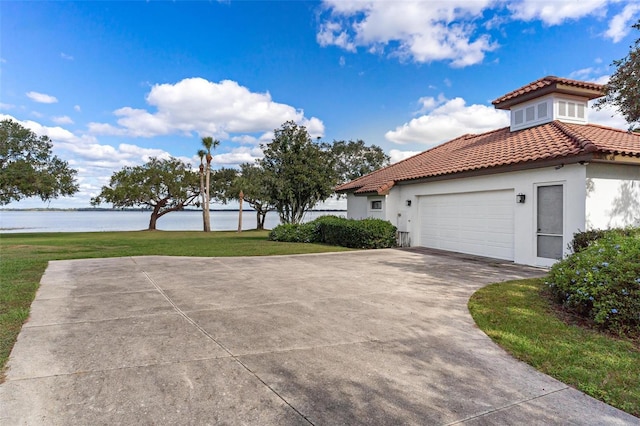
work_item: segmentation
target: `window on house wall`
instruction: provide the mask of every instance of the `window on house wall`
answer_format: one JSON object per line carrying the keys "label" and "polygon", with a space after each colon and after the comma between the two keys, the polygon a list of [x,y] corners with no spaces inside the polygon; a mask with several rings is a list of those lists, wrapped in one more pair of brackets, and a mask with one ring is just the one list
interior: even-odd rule
{"label": "window on house wall", "polygon": [[567,114],[567,103],[563,101],[560,101],[558,104],[558,114],[561,116],[566,116]]}
{"label": "window on house wall", "polygon": [[585,118],[586,104],[584,103],[576,102],[558,101],[558,115],[564,117],[584,119]]}
{"label": "window on house wall", "polygon": [[545,102],[538,104],[538,118],[546,118],[547,116],[547,103]]}
{"label": "window on house wall", "polygon": [[535,108],[532,106],[526,108],[526,121],[533,121],[535,118]]}
{"label": "window on house wall", "polygon": [[522,124],[524,121],[524,115],[523,110],[516,110],[514,116],[514,120],[516,125]]}
{"label": "window on house wall", "polygon": [[380,200],[373,200],[375,201],[371,201],[371,210],[381,210],[382,208],[382,201]]}
{"label": "window on house wall", "polygon": [[538,122],[549,118],[548,109],[548,105],[547,101],[546,101],[524,107],[517,109],[512,110],[513,118],[513,125],[519,127],[526,124],[533,124]]}

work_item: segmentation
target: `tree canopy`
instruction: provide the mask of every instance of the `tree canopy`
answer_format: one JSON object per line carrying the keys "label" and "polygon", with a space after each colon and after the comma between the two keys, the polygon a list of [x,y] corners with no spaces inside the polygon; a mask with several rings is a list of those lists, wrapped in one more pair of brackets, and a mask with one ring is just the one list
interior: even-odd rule
{"label": "tree canopy", "polygon": [[168,159],[151,158],[146,164],[132,167],[125,167],[112,175],[109,186],[103,186],[101,193],[96,197],[92,198],[91,204],[96,205],[106,202],[113,204],[113,208],[120,208],[142,206],[152,209],[148,230],[155,230],[158,219],[169,212],[181,210],[186,206],[198,203],[198,198],[200,194],[199,174],[191,170],[191,166],[178,159],[172,157]]}
{"label": "tree canopy", "polygon": [[317,203],[326,200],[332,194],[337,178],[334,166],[335,161],[332,155],[319,144],[313,142],[304,126],[299,126],[292,121],[287,121],[280,128],[275,130],[273,140],[266,145],[261,144],[264,154],[264,158],[259,160],[258,164],[265,172],[265,181],[269,198],[273,203],[283,223],[300,223],[306,211],[313,208]]}
{"label": "tree canopy", "polygon": [[335,141],[329,147],[335,161],[335,167],[338,178],[338,184],[340,184],[353,180],[386,166],[390,163],[390,157],[377,145],[366,146],[363,140],[354,141],[350,140],[348,142],[342,141]]}
{"label": "tree canopy", "polygon": [[242,190],[243,196],[243,200],[247,202],[256,213],[256,229],[264,229],[264,225],[267,213],[276,208],[270,198],[270,193],[264,169],[257,164],[245,163],[240,165],[240,172],[228,190],[229,197],[233,199],[239,199],[239,195]]}
{"label": "tree canopy", "polygon": [[[612,65],[617,68],[605,86],[605,97],[600,99],[595,103],[596,107],[601,108],[606,105],[612,105],[618,108],[626,120],[632,127],[636,124],[640,123],[640,37],[630,48],[629,54],[625,57],[619,60],[614,61]],[[640,31],[640,20],[632,27]]]}
{"label": "tree canopy", "polygon": [[27,197],[35,196],[46,201],[62,196],[70,196],[78,191],[78,186],[75,181],[76,170],[69,168],[68,163],[52,154],[52,141],[46,136],[38,136],[33,132],[13,120],[8,119],[0,121],[0,206]]}
{"label": "tree canopy", "polygon": [[210,185],[210,190],[211,199],[226,204],[231,199],[238,199],[234,197],[231,190],[239,172],[235,169],[222,167],[222,168],[212,171]]}

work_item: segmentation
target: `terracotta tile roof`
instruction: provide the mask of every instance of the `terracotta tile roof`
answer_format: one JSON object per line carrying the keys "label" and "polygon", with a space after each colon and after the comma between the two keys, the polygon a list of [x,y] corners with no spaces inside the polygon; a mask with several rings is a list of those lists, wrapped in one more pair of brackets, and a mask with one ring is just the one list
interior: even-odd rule
{"label": "terracotta tile roof", "polygon": [[374,193],[384,194],[394,185],[399,182],[494,168],[510,165],[525,166],[533,162],[558,159],[568,159],[586,155],[613,154],[640,157],[640,134],[615,129],[591,124],[572,124],[556,121],[512,133],[508,127],[477,135],[464,135],[404,160],[337,187],[337,192]]}
{"label": "terracotta tile roof", "polygon": [[511,106],[522,101],[545,95],[552,92],[561,93],[578,94],[593,99],[602,96],[604,86],[599,84],[551,76],[547,76],[542,78],[506,94],[491,102],[497,109],[507,109]]}

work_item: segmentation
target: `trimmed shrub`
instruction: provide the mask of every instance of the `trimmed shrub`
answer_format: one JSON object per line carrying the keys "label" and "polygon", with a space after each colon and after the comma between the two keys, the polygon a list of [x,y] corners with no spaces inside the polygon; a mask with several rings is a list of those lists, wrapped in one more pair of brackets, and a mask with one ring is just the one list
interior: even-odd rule
{"label": "trimmed shrub", "polygon": [[293,242],[300,242],[304,243],[319,242],[317,240],[315,227],[312,223],[296,224],[282,224],[277,226],[271,230],[268,237],[270,241]]}
{"label": "trimmed shrub", "polygon": [[640,228],[615,228],[613,229],[603,230],[597,229],[578,232],[573,235],[573,239],[569,246],[573,253],[577,253],[588,247],[590,244],[608,234],[617,234],[629,236],[633,235],[640,236]]}
{"label": "trimmed shrub", "polygon": [[577,253],[588,247],[590,244],[604,236],[606,231],[597,229],[586,231],[577,232],[573,235],[573,239],[569,245],[573,253]]}
{"label": "trimmed shrub", "polygon": [[547,284],[556,302],[560,304],[569,311],[592,320],[598,327],[622,335],[640,335],[640,234],[637,229],[628,229],[623,232],[615,231],[601,231],[602,235],[590,241],[583,247],[552,267],[547,280]]}
{"label": "trimmed shrub", "polygon": [[297,225],[286,224],[275,227],[269,234],[269,239],[275,241],[300,242],[314,242],[353,248],[364,248],[369,249],[395,247],[396,243],[396,227],[389,222],[379,219],[365,219],[361,220],[349,219],[333,216],[322,216],[309,223]]}

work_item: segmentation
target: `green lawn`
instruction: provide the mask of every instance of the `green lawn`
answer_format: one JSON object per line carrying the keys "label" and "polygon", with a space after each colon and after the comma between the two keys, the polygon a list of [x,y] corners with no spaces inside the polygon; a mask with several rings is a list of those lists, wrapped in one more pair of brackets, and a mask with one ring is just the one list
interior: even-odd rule
{"label": "green lawn", "polygon": [[28,318],[30,306],[42,276],[49,260],[114,257],[145,255],[197,256],[213,257],[275,255],[329,252],[348,250],[344,248],[317,244],[305,244],[273,242],[267,240],[268,231],[224,232],[187,232],[142,231],[136,232],[67,233],[0,234],[0,374],[4,369],[9,355],[24,321]]}
{"label": "green lawn", "polygon": [[544,282],[540,279],[528,279],[490,285],[476,292],[469,301],[469,309],[478,326],[497,343],[514,356],[543,372],[591,396],[636,416],[640,416],[640,349],[638,342],[614,338],[578,325],[572,325],[559,318],[549,302],[543,295]]}

